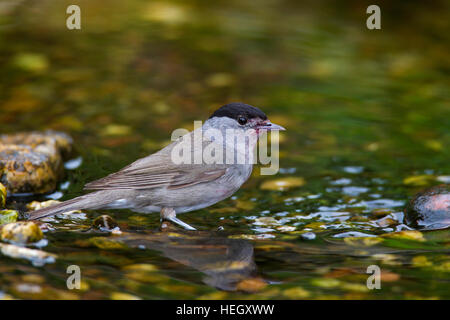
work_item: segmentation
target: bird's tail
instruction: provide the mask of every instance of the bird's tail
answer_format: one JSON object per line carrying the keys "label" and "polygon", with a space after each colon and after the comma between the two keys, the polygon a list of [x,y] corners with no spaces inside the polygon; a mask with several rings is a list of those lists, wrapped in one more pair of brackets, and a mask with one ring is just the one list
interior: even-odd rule
{"label": "bird's tail", "polygon": [[104,191],[99,191],[97,192],[91,193],[69,200],[59,203],[55,205],[33,211],[29,213],[28,218],[30,220],[35,220],[54,215],[74,210],[89,209],[94,209],[99,208],[111,201],[107,197],[103,197],[98,194]]}

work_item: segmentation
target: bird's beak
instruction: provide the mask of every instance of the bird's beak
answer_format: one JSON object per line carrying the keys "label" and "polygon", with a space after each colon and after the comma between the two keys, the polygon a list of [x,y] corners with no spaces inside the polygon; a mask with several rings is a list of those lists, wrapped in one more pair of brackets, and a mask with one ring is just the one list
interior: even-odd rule
{"label": "bird's beak", "polygon": [[279,125],[272,123],[269,121],[263,121],[265,122],[258,126],[258,129],[264,129],[270,131],[284,131],[287,130],[283,127]]}

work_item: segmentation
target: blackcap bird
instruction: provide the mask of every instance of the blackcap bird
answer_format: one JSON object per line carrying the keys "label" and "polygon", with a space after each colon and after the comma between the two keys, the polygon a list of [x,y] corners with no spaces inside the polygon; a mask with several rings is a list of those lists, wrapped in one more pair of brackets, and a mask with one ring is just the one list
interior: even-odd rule
{"label": "blackcap bird", "polygon": [[230,103],[216,110],[201,127],[186,134],[159,151],[134,162],[117,172],[95,181],[86,184],[84,189],[97,191],[29,213],[29,219],[33,220],[73,210],[90,209],[129,209],[140,213],[160,212],[162,220],[168,220],[189,230],[196,230],[177,218],[176,214],[192,211],[210,206],[234,194],[251,175],[254,160],[253,151],[261,132],[275,130],[286,130],[282,127],[270,122],[264,112],[253,106],[241,103]]}

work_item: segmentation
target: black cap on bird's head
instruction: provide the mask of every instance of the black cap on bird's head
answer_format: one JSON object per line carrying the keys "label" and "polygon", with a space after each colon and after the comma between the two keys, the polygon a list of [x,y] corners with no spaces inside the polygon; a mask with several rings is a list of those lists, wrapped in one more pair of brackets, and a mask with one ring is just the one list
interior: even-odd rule
{"label": "black cap on bird's head", "polygon": [[264,112],[258,108],[247,104],[241,103],[231,103],[224,105],[215,111],[210,117],[210,119],[216,117],[227,117],[236,120],[239,124],[243,126],[251,123],[253,128],[254,126],[256,129],[279,130],[285,130],[284,128],[278,125],[271,123]]}
{"label": "black cap on bird's head", "polygon": [[237,120],[239,116],[244,116],[248,119],[259,118],[263,120],[267,120],[267,117],[263,111],[253,106],[247,104],[241,103],[230,103],[223,106],[218,109],[212,114],[210,118],[217,117],[223,117],[225,116]]}

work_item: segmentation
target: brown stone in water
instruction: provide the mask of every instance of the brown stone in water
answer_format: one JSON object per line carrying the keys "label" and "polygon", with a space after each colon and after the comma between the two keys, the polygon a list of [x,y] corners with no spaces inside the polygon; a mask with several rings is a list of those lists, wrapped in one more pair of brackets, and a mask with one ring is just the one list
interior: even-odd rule
{"label": "brown stone in water", "polygon": [[415,228],[434,229],[440,229],[450,227],[450,186],[446,185],[439,185],[425,190],[417,194],[407,205],[404,212],[405,213],[404,222],[408,225]]}
{"label": "brown stone in water", "polygon": [[72,139],[64,133],[51,131],[44,132],[34,132],[20,133],[8,135],[0,135],[0,182],[4,184],[10,193],[46,193],[54,190],[58,181],[62,176],[63,172],[63,158],[70,154],[72,150]]}
{"label": "brown stone in water", "polygon": [[108,215],[101,215],[94,220],[93,225],[95,227],[99,229],[107,230],[111,230],[117,227],[118,227],[118,225],[116,221],[111,217]]}

